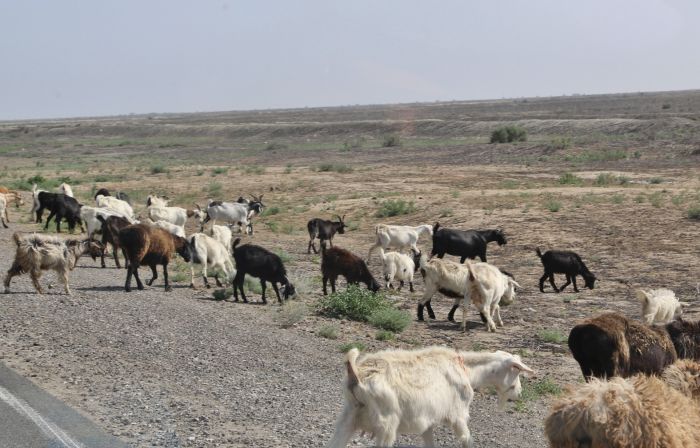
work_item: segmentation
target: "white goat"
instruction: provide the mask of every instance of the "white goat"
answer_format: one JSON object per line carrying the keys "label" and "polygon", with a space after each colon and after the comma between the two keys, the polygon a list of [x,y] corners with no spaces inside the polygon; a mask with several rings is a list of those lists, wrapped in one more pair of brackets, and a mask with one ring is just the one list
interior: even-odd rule
{"label": "white goat", "polygon": [[64,182],[57,187],[58,194],[59,193],[66,195],[64,196],[74,197],[74,195],[71,186]]}
{"label": "white goat", "polygon": [[249,215],[251,212],[250,204],[233,202],[209,201],[206,210],[207,217],[202,224],[203,225],[210,221],[215,224],[218,219],[233,226],[237,225],[247,233],[251,233],[252,227],[249,222]]}
{"label": "white goat", "polygon": [[30,211],[30,213],[32,221],[36,218],[35,214],[36,212],[40,207],[41,206],[38,197],[40,192],[45,192],[46,190],[39,189],[37,188],[37,184],[35,183],[32,188],[32,207]]}
{"label": "white goat", "polygon": [[179,207],[163,207],[154,205],[147,208],[147,213],[149,218],[154,222],[163,221],[185,228],[184,227],[188,217],[193,217],[196,223],[200,225],[204,214],[199,210],[186,209]]}
{"label": "white goat", "polygon": [[382,261],[384,281],[386,282],[385,287],[393,289],[392,281],[396,278],[400,283],[397,290],[401,289],[406,281],[409,283],[410,292],[414,292],[413,283],[413,277],[419,263],[421,253],[414,254],[414,259],[407,255],[396,252],[384,252],[384,249],[380,247],[379,250]]}
{"label": "white goat", "polygon": [[420,257],[420,266],[424,281],[424,294],[418,305],[418,320],[423,321],[423,309],[426,308],[431,319],[436,319],[431,306],[431,300],[436,291],[453,299],[453,305],[448,315],[448,320],[454,321],[454,315],[467,292],[471,291],[471,282],[475,280],[467,265],[463,265],[449,260],[434,258],[427,260],[425,256]]}
{"label": "white goat", "polygon": [[231,254],[232,252],[232,232],[229,226],[213,225],[206,233],[213,238],[218,241],[226,248],[228,253]]}
{"label": "white goat", "polygon": [[164,229],[174,235],[178,236],[182,238],[186,238],[186,234],[184,226],[179,226],[166,221],[159,220],[159,221],[152,222],[152,226],[158,227]]}
{"label": "white goat", "polygon": [[102,224],[97,218],[98,215],[106,219],[108,216],[118,216],[123,217],[133,223],[135,222],[130,218],[122,215],[122,214],[111,209],[95,207],[85,205],[80,208],[80,216],[82,220],[86,225],[87,233],[88,238],[93,238],[94,233],[101,233]]}
{"label": "white goat", "polygon": [[638,289],[635,293],[642,306],[642,319],[648,324],[667,324],[681,316],[682,312],[682,307],[672,290],[661,288],[648,290]]}
{"label": "white goat", "polygon": [[416,253],[421,252],[416,245],[421,234],[425,233],[432,235],[433,231],[433,227],[429,225],[411,226],[406,226],[379,224],[375,227],[376,241],[374,245],[370,247],[368,254],[367,261],[369,262],[372,253],[376,248],[381,247],[385,249],[393,248],[399,251],[410,248]]}
{"label": "white goat", "polygon": [[55,270],[64,285],[66,294],[71,295],[68,283],[69,272],[74,268],[80,256],[89,251],[94,261],[101,250],[101,245],[91,240],[64,240],[57,237],[39,234],[23,235],[15,232],[13,238],[17,246],[14,262],[8,271],[4,281],[5,293],[10,292],[10,283],[13,277],[25,273],[29,273],[35,288],[39,294],[44,293],[39,282],[43,270]]}
{"label": "white goat", "polygon": [[116,198],[112,196],[96,195],[95,200],[98,208],[103,208],[114,211],[129,220],[134,221],[135,217],[132,207],[125,201]]}
{"label": "white goat", "polygon": [[5,195],[6,194],[0,194],[0,221],[1,221],[4,228],[8,228],[8,226],[5,222],[9,222],[9,217],[7,207],[7,201]]}
{"label": "white goat", "polygon": [[[231,283],[233,277],[236,273],[230,254],[223,244],[203,233],[194,233],[190,239],[190,246],[192,250],[192,257],[190,261],[191,273],[191,287],[195,289],[194,280],[194,264],[202,264],[202,275],[206,288],[210,287],[207,277],[207,268],[220,269],[224,274],[226,283]],[[216,271],[215,278],[217,286],[222,286]]]}
{"label": "white goat", "polygon": [[430,347],[417,350],[390,350],[364,355],[358,360],[359,351],[353,348],[346,357],[345,404],[343,411],[337,422],[335,434],[327,447],[334,448],[346,447],[355,432],[361,430],[372,435],[378,447],[391,447],[399,434],[420,434],[426,446],[434,446],[433,431],[438,425],[447,424],[452,427],[462,447],[471,447],[472,439],[468,426],[470,405],[476,389],[493,386],[498,394],[499,406],[503,408],[507,400],[517,400],[521,392],[520,373],[535,373],[515,355],[504,352],[485,353],[458,351],[443,347]]}
{"label": "white goat", "polygon": [[149,207],[153,206],[160,207],[167,207],[169,202],[170,201],[166,198],[161,198],[157,196],[153,195],[149,195],[147,198],[146,202],[146,206]]}
{"label": "white goat", "polygon": [[466,315],[470,302],[475,305],[486,325],[489,332],[496,332],[496,326],[493,319],[495,315],[497,326],[503,326],[500,314],[500,303],[507,305],[513,302],[515,298],[515,289],[520,287],[514,279],[500,271],[497,267],[485,262],[472,262],[465,260],[466,264],[474,279],[469,282],[470,289],[465,291],[463,309],[463,327],[466,328]]}

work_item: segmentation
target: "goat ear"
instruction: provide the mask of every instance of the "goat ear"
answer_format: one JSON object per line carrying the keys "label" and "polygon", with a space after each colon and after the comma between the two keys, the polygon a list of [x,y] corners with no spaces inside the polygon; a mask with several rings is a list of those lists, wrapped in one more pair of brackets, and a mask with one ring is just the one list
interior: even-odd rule
{"label": "goat ear", "polygon": [[512,362],[512,367],[519,370],[520,371],[524,374],[527,375],[531,375],[535,373],[533,369],[524,364],[521,360],[517,359],[513,359]]}

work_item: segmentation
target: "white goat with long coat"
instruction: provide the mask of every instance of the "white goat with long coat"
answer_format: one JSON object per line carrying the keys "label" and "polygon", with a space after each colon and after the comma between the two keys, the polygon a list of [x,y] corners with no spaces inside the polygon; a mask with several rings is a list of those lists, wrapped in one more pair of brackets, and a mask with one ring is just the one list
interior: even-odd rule
{"label": "white goat with long coat", "polygon": [[[207,276],[207,268],[220,269],[224,274],[226,283],[231,283],[233,277],[236,273],[231,257],[231,253],[218,241],[203,233],[195,233],[190,238],[190,242],[192,257],[190,261],[191,273],[191,287],[195,289],[194,280],[194,264],[200,264],[202,267],[202,275],[205,286],[210,287]],[[219,279],[217,271],[215,278],[217,286],[223,286]]]}
{"label": "white goat with long coat", "polygon": [[335,434],[329,444],[329,448],[345,448],[355,432],[361,430],[372,435],[378,447],[391,447],[399,434],[420,434],[426,446],[434,446],[433,431],[438,425],[446,424],[452,427],[462,447],[470,447],[472,439],[468,426],[470,405],[473,399],[475,389],[492,386],[498,395],[499,407],[503,408],[507,400],[516,400],[521,392],[520,373],[534,373],[518,356],[503,352],[490,353],[457,351],[446,347],[430,347],[416,350],[389,350],[360,356],[358,349],[352,349],[346,357],[345,406],[337,422]]}
{"label": "white goat with long coat", "polygon": [[657,324],[667,324],[681,316],[682,312],[682,306],[676,297],[674,292],[669,289],[662,288],[658,289],[653,289],[649,290],[639,289],[634,292],[642,307],[642,318],[648,325]]}
{"label": "white goat with long coat", "polygon": [[64,182],[57,187],[57,191],[60,193],[66,195],[64,196],[74,197],[74,195],[71,186]]}
{"label": "white goat with long coat", "polygon": [[128,202],[118,199],[112,196],[105,196],[100,194],[95,196],[95,199],[97,207],[107,209],[113,211],[131,221],[135,221],[135,216],[132,208]]}
{"label": "white goat with long coat", "polygon": [[221,243],[227,250],[230,255],[232,252],[232,232],[229,226],[223,225],[214,225],[207,231],[205,233]]}
{"label": "white goat with long coat", "polygon": [[420,266],[424,281],[424,293],[418,305],[417,314],[418,320],[423,321],[423,308],[427,309],[430,318],[435,320],[435,315],[432,309],[431,304],[432,297],[438,292],[453,299],[453,304],[448,316],[448,320],[453,321],[455,312],[463,301],[466,294],[471,292],[471,283],[474,279],[472,274],[467,265],[463,265],[450,260],[435,258],[429,260],[424,256],[420,258]]}
{"label": "white goat with long coat", "polygon": [[421,253],[414,254],[413,258],[407,255],[392,251],[385,253],[383,248],[379,248],[383,269],[383,275],[387,288],[393,288],[392,280],[397,280],[400,282],[397,290],[401,289],[406,281],[409,283],[410,292],[414,292],[413,283],[413,278],[421,256]]}
{"label": "white goat with long coat", "polygon": [[473,262],[466,260],[466,265],[474,278],[469,283],[469,289],[465,291],[463,309],[463,325],[466,329],[466,315],[470,303],[474,304],[485,322],[489,332],[496,332],[495,316],[498,326],[503,326],[500,314],[500,303],[507,305],[513,302],[515,298],[515,289],[520,287],[514,279],[500,271],[497,267],[485,262]]}
{"label": "white goat with long coat", "polygon": [[367,259],[368,262],[373,251],[377,248],[381,247],[386,250],[392,247],[398,251],[410,249],[415,253],[419,253],[420,251],[417,246],[418,239],[424,233],[432,236],[433,230],[432,225],[406,226],[379,224],[375,226],[376,240],[375,244],[370,247]]}
{"label": "white goat with long coat", "polygon": [[163,207],[154,205],[148,207],[147,210],[148,218],[155,222],[164,221],[184,228],[186,222],[189,217],[193,217],[196,223],[200,224],[203,217],[202,211],[198,210],[185,209],[180,207]]}
{"label": "white goat with long coat", "polygon": [[249,218],[251,214],[250,204],[233,202],[209,201],[206,210],[207,218],[203,221],[202,226],[210,221],[214,224],[218,221],[222,221],[233,226],[238,225],[242,229],[246,229],[246,233],[250,233],[251,228],[249,224]]}

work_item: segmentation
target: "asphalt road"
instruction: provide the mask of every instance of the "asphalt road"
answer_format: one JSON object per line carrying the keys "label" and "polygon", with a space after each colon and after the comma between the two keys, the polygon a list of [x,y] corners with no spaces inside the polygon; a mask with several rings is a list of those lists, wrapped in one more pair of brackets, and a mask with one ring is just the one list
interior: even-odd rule
{"label": "asphalt road", "polygon": [[42,390],[4,365],[0,362],[0,447],[7,448],[127,448],[127,445],[104,432],[88,419],[52,396]]}

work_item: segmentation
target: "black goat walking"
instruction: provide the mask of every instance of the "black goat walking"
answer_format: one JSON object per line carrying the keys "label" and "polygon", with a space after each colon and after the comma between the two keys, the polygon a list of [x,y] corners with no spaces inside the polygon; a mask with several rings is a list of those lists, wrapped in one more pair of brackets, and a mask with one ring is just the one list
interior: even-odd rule
{"label": "black goat walking", "polygon": [[268,303],[265,296],[266,286],[266,282],[270,282],[276,294],[280,305],[282,301],[277,283],[283,284],[283,295],[285,300],[293,297],[296,293],[294,285],[288,280],[285,267],[280,257],[266,249],[256,245],[246,244],[238,247],[241,238],[237,238],[233,243],[233,254],[236,264],[236,274],[233,281],[234,300],[238,302],[238,291],[240,291],[243,302],[248,302],[244,290],[244,279],[246,274],[259,278],[260,280],[262,292],[262,303]]}
{"label": "black goat walking", "polygon": [[318,253],[314,243],[315,238],[319,238],[321,245],[325,241],[329,242],[331,247],[333,247],[332,240],[335,234],[344,234],[345,232],[346,225],[344,221],[345,215],[341,217],[337,214],[338,221],[332,221],[315,218],[311,219],[307,224],[308,231],[310,240],[307,249],[307,254],[310,254],[312,249],[314,253]]}
{"label": "black goat walking", "polygon": [[[584,279],[586,288],[593,289],[596,278],[594,274],[590,272],[578,254],[570,251],[565,251],[551,250],[542,254],[539,248],[536,248],[536,252],[540,259],[544,267],[544,273],[539,282],[540,291],[544,293],[544,282],[548,278],[555,292],[559,293],[567,286],[573,282],[574,291],[579,292],[576,282],[576,276],[581,275]],[[555,285],[554,278],[555,273],[566,274],[566,283],[559,288]]]}
{"label": "black goat walking", "polygon": [[469,230],[465,231],[456,229],[442,228],[439,223],[435,223],[433,230],[433,246],[431,252],[431,256],[436,256],[439,258],[443,258],[445,254],[460,256],[460,263],[464,263],[466,258],[474,259],[478,256],[482,262],[486,262],[486,250],[488,242],[497,242],[499,246],[507,244],[507,240],[503,232],[497,229],[485,230]]}

